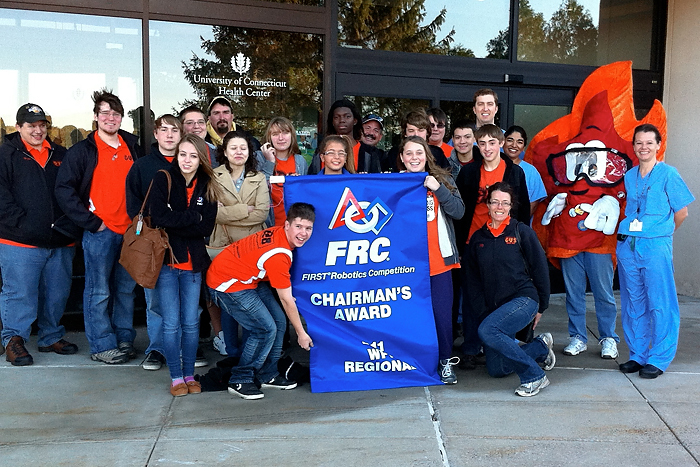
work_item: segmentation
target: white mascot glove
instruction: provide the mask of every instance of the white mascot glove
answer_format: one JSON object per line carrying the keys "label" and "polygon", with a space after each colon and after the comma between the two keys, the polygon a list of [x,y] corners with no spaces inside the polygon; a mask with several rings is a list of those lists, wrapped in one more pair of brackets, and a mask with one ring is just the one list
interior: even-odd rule
{"label": "white mascot glove", "polygon": [[587,217],[584,221],[584,226],[589,229],[603,232],[606,235],[612,235],[616,229],[620,214],[620,206],[617,199],[608,195],[606,195],[599,199],[592,205],[585,203],[580,205],[581,209],[589,213]]}
{"label": "white mascot glove", "polygon": [[566,204],[566,198],[569,193],[559,193],[553,197],[548,206],[545,213],[542,218],[541,223],[543,225],[549,225],[552,219],[560,214],[563,210]]}

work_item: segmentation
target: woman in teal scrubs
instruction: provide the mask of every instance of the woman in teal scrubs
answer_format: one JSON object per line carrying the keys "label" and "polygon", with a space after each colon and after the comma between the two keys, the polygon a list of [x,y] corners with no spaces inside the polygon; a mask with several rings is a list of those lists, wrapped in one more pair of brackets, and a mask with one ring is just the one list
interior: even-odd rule
{"label": "woman in teal scrubs", "polygon": [[630,353],[629,361],[620,365],[620,371],[627,373],[639,372],[641,378],[654,379],[665,371],[675,356],[678,340],[680,321],[679,307],[673,273],[672,236],[688,215],[687,205],[695,199],[676,169],[656,159],[662,138],[655,125],[645,124],[636,127],[632,144],[640,164],[626,173],[624,179],[627,195],[625,219],[621,221],[618,231],[617,255],[620,284],[622,325]]}

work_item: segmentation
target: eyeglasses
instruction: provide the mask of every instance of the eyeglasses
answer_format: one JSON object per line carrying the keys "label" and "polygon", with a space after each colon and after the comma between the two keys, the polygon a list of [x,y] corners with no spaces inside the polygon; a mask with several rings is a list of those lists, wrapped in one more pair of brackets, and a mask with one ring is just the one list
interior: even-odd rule
{"label": "eyeglasses", "polygon": [[438,128],[440,129],[445,128],[445,124],[443,123],[431,123],[431,127],[434,128]]}
{"label": "eyeglasses", "polygon": [[495,207],[500,205],[506,208],[511,207],[511,204],[513,204],[509,201],[491,200],[487,203],[490,205]]}
{"label": "eyeglasses", "polygon": [[183,123],[184,125],[191,126],[205,126],[206,124],[205,120],[201,119],[202,120],[188,120]]}
{"label": "eyeglasses", "polygon": [[106,111],[100,111],[99,110],[98,115],[104,118],[107,118],[112,117],[116,119],[121,119],[122,117],[123,116],[119,113],[115,111],[108,111],[104,110]]}
{"label": "eyeglasses", "polygon": [[340,157],[347,157],[347,153],[344,151],[334,152],[336,151],[330,150],[332,151],[327,151],[323,153],[325,155],[331,157],[339,156]]}

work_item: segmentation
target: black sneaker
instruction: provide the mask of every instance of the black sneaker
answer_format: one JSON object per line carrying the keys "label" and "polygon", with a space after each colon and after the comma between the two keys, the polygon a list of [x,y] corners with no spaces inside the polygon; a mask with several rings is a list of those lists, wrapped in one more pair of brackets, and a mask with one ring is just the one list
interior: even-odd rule
{"label": "black sneaker", "polygon": [[201,348],[199,346],[197,349],[195,364],[194,367],[204,367],[209,365],[209,363],[205,357]]}
{"label": "black sneaker", "polygon": [[157,351],[151,351],[143,362],[142,366],[144,370],[149,370],[153,371],[158,370],[162,367],[165,362],[165,357]]}
{"label": "black sneaker", "polygon": [[254,383],[238,383],[234,384],[229,384],[228,391],[230,394],[235,395],[247,400],[251,400],[262,399],[264,396],[263,392],[259,390]]}
{"label": "black sneaker", "polygon": [[271,380],[266,383],[262,383],[261,386],[263,388],[274,388],[282,390],[288,390],[293,389],[297,387],[297,382],[289,381],[283,375],[278,375]]}
{"label": "black sneaker", "polygon": [[133,345],[133,343],[124,341],[126,342],[120,342],[118,345],[118,350],[125,354],[129,360],[136,358],[137,354],[137,352]]}

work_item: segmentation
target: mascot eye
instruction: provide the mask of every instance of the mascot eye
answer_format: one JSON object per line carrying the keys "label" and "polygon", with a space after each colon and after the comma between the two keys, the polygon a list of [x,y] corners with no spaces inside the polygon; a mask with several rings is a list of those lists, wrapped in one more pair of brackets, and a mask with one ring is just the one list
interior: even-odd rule
{"label": "mascot eye", "polygon": [[563,152],[550,155],[547,162],[550,172],[554,176],[556,185],[570,185],[581,179],[585,179],[590,185],[606,185],[619,183],[627,170],[631,167],[628,157],[615,149],[609,148],[600,140],[591,140],[585,143],[573,142],[567,145]]}

